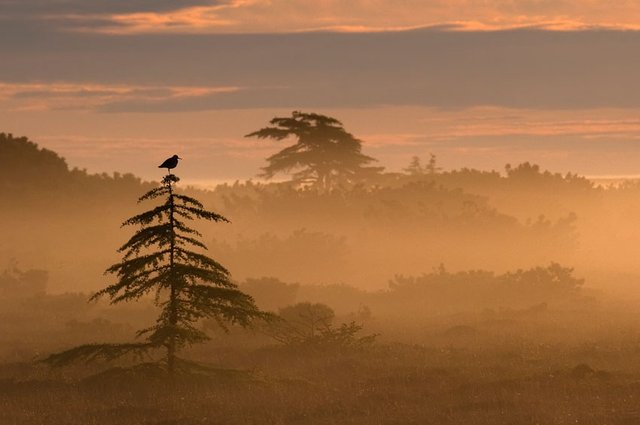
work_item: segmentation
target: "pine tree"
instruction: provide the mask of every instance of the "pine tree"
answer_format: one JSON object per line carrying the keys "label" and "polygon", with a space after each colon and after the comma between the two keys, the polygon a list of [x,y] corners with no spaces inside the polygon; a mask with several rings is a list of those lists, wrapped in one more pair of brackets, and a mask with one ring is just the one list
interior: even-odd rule
{"label": "pine tree", "polygon": [[407,174],[408,174],[412,176],[418,176],[424,174],[424,167],[422,166],[421,159],[417,156],[413,156],[409,165],[405,168],[402,170]]}
{"label": "pine tree", "polygon": [[441,167],[437,166],[436,157],[433,153],[429,153],[430,157],[428,163],[423,166],[421,160],[418,156],[413,156],[408,166],[402,170],[411,176],[431,175],[438,174],[442,169]]}
{"label": "pine tree", "polygon": [[268,164],[263,170],[261,176],[269,179],[278,173],[294,171],[293,183],[310,186],[322,191],[327,191],[341,185],[348,185],[381,172],[383,168],[366,166],[377,160],[361,153],[361,141],[345,130],[341,122],[334,118],[318,114],[294,111],[291,117],[277,117],[270,120],[271,127],[266,127],[245,136],[266,139],[282,140],[292,136],[298,139],[296,143],[267,158]]}
{"label": "pine tree", "polygon": [[161,310],[154,326],[138,331],[137,335],[146,337],[145,342],[128,344],[93,344],[81,346],[48,357],[46,361],[53,365],[63,365],[78,360],[92,360],[98,358],[111,360],[130,353],[141,354],[153,349],[165,349],[166,369],[171,376],[175,371],[178,351],[183,347],[208,340],[207,335],[196,327],[198,321],[206,318],[215,319],[225,330],[228,323],[235,323],[246,327],[254,319],[265,317],[265,313],[260,312],[250,296],[241,292],[231,280],[228,270],[212,259],[194,250],[207,248],[198,238],[200,233],[186,224],[189,220],[200,219],[218,222],[229,222],[226,218],[214,212],[205,210],[203,205],[194,198],[175,193],[174,186],[180,179],[169,173],[162,181],[162,185],[149,191],[140,198],[139,202],[162,198],[162,203],[151,209],[128,219],[122,226],[141,226],[119,250],[123,255],[122,261],[109,267],[105,273],[116,275],[117,281],[91,296],[93,300],[107,296],[112,303],[131,301],[151,293],[155,295],[155,303]]}

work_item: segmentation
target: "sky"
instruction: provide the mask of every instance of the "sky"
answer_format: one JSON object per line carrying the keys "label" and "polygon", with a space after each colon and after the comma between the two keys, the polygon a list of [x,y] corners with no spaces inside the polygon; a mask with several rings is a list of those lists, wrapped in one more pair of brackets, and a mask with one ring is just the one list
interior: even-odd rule
{"label": "sky", "polygon": [[507,163],[534,162],[549,170],[595,176],[640,176],[640,9],[640,2],[628,0],[351,0],[47,0],[0,0],[0,131],[26,137],[65,156],[70,166],[94,172],[132,172],[146,179],[158,179],[162,173],[156,165],[175,152],[184,158],[179,170],[188,182],[202,184],[255,178],[266,157],[284,147],[286,142],[256,141],[242,136],[266,125],[271,118],[300,110],[333,116],[341,120],[347,130],[363,141],[363,151],[391,171],[401,170],[414,155],[426,158],[432,152],[445,170],[465,167],[502,170]]}

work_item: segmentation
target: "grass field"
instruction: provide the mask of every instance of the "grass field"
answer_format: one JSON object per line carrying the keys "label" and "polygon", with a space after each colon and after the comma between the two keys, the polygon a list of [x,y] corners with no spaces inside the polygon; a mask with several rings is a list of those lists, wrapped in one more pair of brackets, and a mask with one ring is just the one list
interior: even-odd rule
{"label": "grass field", "polygon": [[0,422],[4,425],[147,424],[151,425],[232,424],[542,424],[640,424],[640,349],[632,344],[609,345],[594,343],[570,346],[542,344],[538,345],[514,341],[498,347],[470,341],[467,347],[439,347],[380,342],[364,349],[308,349],[275,346],[249,350],[227,349],[208,353],[229,368],[206,375],[180,375],[171,382],[152,368],[126,372],[122,369],[95,375],[96,369],[78,368],[52,371],[43,366],[26,363],[4,364],[1,369],[0,396]]}

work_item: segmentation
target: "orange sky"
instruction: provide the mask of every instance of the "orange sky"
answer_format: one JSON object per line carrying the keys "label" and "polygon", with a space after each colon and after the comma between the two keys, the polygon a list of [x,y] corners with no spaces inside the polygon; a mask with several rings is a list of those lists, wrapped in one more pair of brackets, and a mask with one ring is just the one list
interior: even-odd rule
{"label": "orange sky", "polygon": [[553,170],[594,175],[640,174],[640,57],[640,1],[557,0],[450,1],[386,0],[183,0],[0,0],[0,53],[5,60],[0,70],[0,131],[29,136],[41,145],[60,151],[71,165],[95,171],[132,171],[146,178],[157,178],[155,163],[177,152],[186,158],[183,177],[192,181],[218,181],[251,178],[280,144],[243,139],[243,135],[266,124],[270,118],[298,109],[334,115],[345,123],[346,128],[365,141],[364,149],[390,170],[402,169],[413,155],[437,154],[444,168],[473,167],[502,170],[504,164],[529,160]]}
{"label": "orange sky", "polygon": [[[74,21],[80,26],[83,18],[102,19],[111,23],[98,30],[119,33],[154,32],[232,32],[236,33],[257,32],[283,32],[316,30],[371,31],[395,30],[446,24],[455,24],[468,29],[495,29],[528,26],[538,26],[561,29],[601,26],[624,28],[639,28],[640,3],[632,0],[607,1],[597,0],[378,0],[318,0],[313,2],[306,0],[229,0],[196,2],[173,10],[99,11],[92,13],[52,13],[52,19]],[[98,29],[87,24],[83,29],[90,31]]]}

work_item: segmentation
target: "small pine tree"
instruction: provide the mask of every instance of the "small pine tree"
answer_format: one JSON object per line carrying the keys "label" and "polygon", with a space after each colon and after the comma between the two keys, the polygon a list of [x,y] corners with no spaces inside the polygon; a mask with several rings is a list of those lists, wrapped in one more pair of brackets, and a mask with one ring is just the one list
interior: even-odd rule
{"label": "small pine tree", "polygon": [[422,175],[425,171],[418,156],[413,156],[408,166],[402,170],[407,174],[408,174],[412,176]]}
{"label": "small pine tree", "polygon": [[411,176],[433,175],[439,173],[442,169],[441,167],[437,166],[436,157],[434,154],[430,153],[430,157],[428,163],[423,166],[421,160],[418,156],[413,156],[408,166],[402,170]]}
{"label": "small pine tree", "polygon": [[427,174],[433,175],[438,173],[443,170],[442,169],[441,167],[437,166],[436,157],[433,153],[429,153],[430,157],[428,163],[424,168]]}
{"label": "small pine tree", "polygon": [[136,225],[140,227],[118,251],[124,254],[122,261],[109,267],[105,273],[117,275],[117,282],[92,295],[92,300],[105,296],[113,303],[136,300],[150,293],[154,293],[156,305],[162,309],[154,326],[138,331],[137,336],[146,336],[146,342],[130,344],[94,344],[77,347],[48,357],[45,361],[55,366],[67,364],[77,360],[92,360],[98,358],[111,360],[130,353],[139,354],[158,348],[166,350],[166,369],[171,376],[175,372],[178,352],[182,347],[207,340],[207,335],[196,327],[198,320],[207,318],[214,319],[225,329],[226,323],[236,323],[246,327],[254,319],[266,316],[256,306],[253,299],[239,290],[231,280],[228,270],[217,262],[193,249],[206,249],[205,245],[197,239],[200,233],[186,224],[187,220],[202,219],[217,222],[229,222],[225,217],[205,209],[197,199],[175,193],[174,186],[180,179],[174,175],[169,174],[162,179],[162,185],[149,191],[140,198],[139,202],[156,199],[164,199],[160,205],[128,219],[122,226]]}

